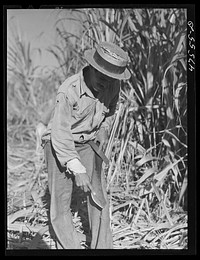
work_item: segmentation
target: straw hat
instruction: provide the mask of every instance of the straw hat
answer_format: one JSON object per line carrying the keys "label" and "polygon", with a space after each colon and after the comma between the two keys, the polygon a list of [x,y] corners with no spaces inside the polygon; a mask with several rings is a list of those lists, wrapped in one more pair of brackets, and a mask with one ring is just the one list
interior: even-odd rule
{"label": "straw hat", "polygon": [[126,52],[124,51],[118,46],[112,43],[106,42],[102,42],[97,45],[96,49],[86,50],[84,56],[85,58],[89,64],[102,73],[112,78],[118,79],[121,80],[125,80],[130,78],[130,73],[126,66],[127,66],[128,60],[128,56]]}

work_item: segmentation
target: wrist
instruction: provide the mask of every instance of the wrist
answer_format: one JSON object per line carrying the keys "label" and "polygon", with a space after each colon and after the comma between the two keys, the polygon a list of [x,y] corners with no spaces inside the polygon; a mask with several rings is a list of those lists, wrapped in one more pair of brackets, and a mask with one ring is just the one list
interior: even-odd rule
{"label": "wrist", "polygon": [[81,173],[86,173],[86,169],[82,164],[78,158],[73,158],[75,159],[70,159],[72,160],[68,161],[66,166],[68,171],[74,174],[75,175]]}

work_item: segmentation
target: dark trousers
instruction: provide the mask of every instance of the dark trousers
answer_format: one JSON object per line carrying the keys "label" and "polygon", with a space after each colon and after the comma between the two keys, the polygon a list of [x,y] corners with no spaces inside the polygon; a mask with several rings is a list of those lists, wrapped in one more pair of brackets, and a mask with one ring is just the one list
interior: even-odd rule
{"label": "dark trousers", "polygon": [[[59,244],[60,244],[59,248],[68,249],[81,249],[79,238],[73,224],[70,206],[71,202],[73,183],[72,175],[65,171],[67,169],[62,167],[56,157],[55,152],[49,140],[44,147],[45,158],[48,172],[48,185],[51,198],[50,207],[50,221],[57,238]],[[112,235],[110,227],[109,206],[106,191],[106,181],[103,175],[102,182],[102,186],[105,199],[106,197],[107,204],[102,210],[95,205],[92,201],[90,195],[87,196],[88,213],[89,219],[89,224],[91,235],[91,249],[112,249],[113,247]],[[88,175],[91,181],[93,172],[95,167],[94,163],[95,153],[92,149],[89,144],[76,145],[76,149],[80,156],[81,162],[85,167]]]}

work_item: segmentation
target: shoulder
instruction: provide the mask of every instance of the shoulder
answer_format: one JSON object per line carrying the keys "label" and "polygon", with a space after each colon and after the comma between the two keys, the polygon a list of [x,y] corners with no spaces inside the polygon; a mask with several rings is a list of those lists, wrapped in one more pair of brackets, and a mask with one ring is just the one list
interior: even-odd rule
{"label": "shoulder", "polygon": [[64,81],[59,88],[57,94],[62,93],[64,93],[65,96],[71,103],[75,103],[80,96],[80,80],[81,82],[80,72],[76,74],[72,76],[71,76]]}
{"label": "shoulder", "polygon": [[62,92],[65,93],[69,93],[67,92],[74,90],[72,91],[76,91],[77,86],[80,84],[80,73],[76,73],[78,74],[73,74],[75,75],[71,76],[64,81],[58,89],[58,93]]}

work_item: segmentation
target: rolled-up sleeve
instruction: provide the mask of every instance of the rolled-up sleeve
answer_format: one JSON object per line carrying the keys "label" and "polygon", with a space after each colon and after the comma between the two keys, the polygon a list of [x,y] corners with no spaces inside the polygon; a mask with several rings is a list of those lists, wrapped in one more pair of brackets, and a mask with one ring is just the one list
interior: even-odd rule
{"label": "rolled-up sleeve", "polygon": [[58,159],[61,164],[61,165],[65,167],[67,162],[75,158],[81,159],[80,158],[80,157],[75,149],[75,146],[73,136],[71,130],[71,116],[72,106],[67,98],[64,93],[60,93],[57,95],[55,109],[52,122],[51,139],[53,147],[56,153]]}

